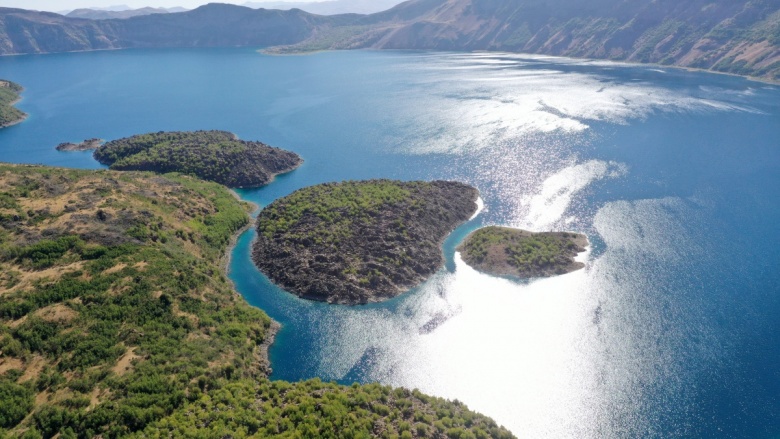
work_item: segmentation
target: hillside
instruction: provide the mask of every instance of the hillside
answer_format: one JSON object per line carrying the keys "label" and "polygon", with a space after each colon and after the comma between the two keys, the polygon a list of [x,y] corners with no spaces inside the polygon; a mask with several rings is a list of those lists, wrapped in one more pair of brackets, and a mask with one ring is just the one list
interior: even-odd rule
{"label": "hillside", "polygon": [[194,132],[162,132],[139,135],[111,141],[97,147],[94,153],[95,159],[115,170],[123,170],[152,171],[160,173],[177,172],[193,175],[208,181],[212,181],[231,187],[258,187],[268,184],[276,175],[290,171],[300,166],[302,160],[297,154],[257,142],[238,140],[234,134],[222,131],[196,131]]}
{"label": "hillside", "polygon": [[0,80],[0,129],[23,121],[28,116],[24,113],[13,105],[20,100],[20,94],[23,90],[22,86],[13,82],[5,80]]}
{"label": "hillside", "polygon": [[410,0],[389,10],[369,15],[348,14],[327,16],[315,15],[296,9],[281,11],[220,4],[210,4],[187,12],[172,14],[154,14],[119,20],[90,20],[64,17],[60,15],[0,7],[0,54],[40,53],[106,49],[163,47],[278,46],[273,52],[285,53],[327,49],[373,48],[378,49],[493,50],[649,63],[706,69],[772,79],[780,79],[780,0],[659,0],[648,2],[621,0]]}
{"label": "hillside", "polygon": [[387,180],[371,180],[359,182],[330,183],[304,188],[273,202],[259,214],[256,225],[258,236],[253,247],[253,259],[260,270],[286,290],[308,299],[353,305],[386,300],[405,292],[422,282],[444,265],[441,243],[453,229],[470,218],[476,210],[477,189],[461,183],[441,181],[427,182],[402,182]]}
{"label": "hillside", "polygon": [[250,221],[246,209],[225,187],[184,176],[126,172],[69,170],[41,167],[0,165],[0,318],[0,437],[48,438],[137,437],[344,437],[345,433],[358,437],[513,437],[509,432],[460,404],[406,390],[374,385],[344,387],[315,380],[298,383],[268,380],[267,349],[276,328],[265,313],[248,305],[233,289],[220,265],[233,235]]}
{"label": "hillside", "polygon": [[363,14],[370,14],[386,10],[391,8],[402,2],[402,0],[325,0],[321,1],[302,2],[290,1],[279,1],[247,2],[242,5],[253,8],[258,8],[288,10],[295,8],[303,10],[310,13],[322,15],[331,15],[352,13]]}
{"label": "hillside", "polygon": [[76,18],[81,18],[97,20],[98,19],[124,19],[139,16],[154,14],[160,14],[171,13],[167,9],[161,8],[143,7],[145,8],[134,9],[130,9],[119,11],[102,10],[85,8],[77,9],[66,14],[67,17]]}
{"label": "hillside", "polygon": [[384,49],[492,50],[638,62],[707,69],[780,80],[780,0],[658,0],[650,2],[619,0],[549,0],[411,0],[388,11],[365,17],[353,23],[350,32],[335,39],[327,34],[319,34],[287,51],[306,50],[311,47],[335,49],[369,48]]}
{"label": "hillside", "polygon": [[265,46],[296,43],[310,36],[313,29],[325,23],[328,19],[298,10],[287,11],[259,10],[230,5],[210,4],[188,12],[144,15],[125,19],[96,20],[66,17],[58,14],[0,7],[0,54],[23,54],[134,48],[180,47]]}

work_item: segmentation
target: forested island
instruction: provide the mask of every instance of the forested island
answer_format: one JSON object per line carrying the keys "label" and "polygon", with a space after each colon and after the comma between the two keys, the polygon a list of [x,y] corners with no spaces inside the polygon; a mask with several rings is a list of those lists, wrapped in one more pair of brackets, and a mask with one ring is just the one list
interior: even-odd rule
{"label": "forested island", "polygon": [[511,438],[511,433],[459,403],[427,396],[419,392],[371,384],[346,387],[314,380],[296,383],[268,380],[267,348],[274,335],[274,324],[264,312],[247,304],[235,291],[220,266],[233,236],[249,222],[248,205],[237,200],[225,187],[186,176],[128,172],[69,170],[34,166],[0,165],[0,437],[46,438],[187,437],[412,437]]}
{"label": "forested island", "polygon": [[458,248],[464,262],[480,271],[495,275],[528,278],[546,277],[568,273],[583,268],[584,264],[574,260],[578,253],[585,251],[588,241],[586,235],[567,232],[546,232],[538,233],[503,227],[492,226],[479,229],[468,236]]}
{"label": "forested island", "polygon": [[353,305],[385,300],[396,296],[419,284],[444,265],[441,243],[453,229],[470,218],[477,210],[478,190],[462,183],[444,181],[422,182],[404,182],[388,180],[371,180],[323,184],[302,189],[273,202],[260,213],[256,225],[258,236],[253,246],[252,260],[273,281],[287,290],[303,298],[333,303]]}
{"label": "forested island", "polygon": [[16,83],[6,80],[0,80],[0,128],[4,128],[18,123],[23,121],[28,116],[23,112],[13,106],[20,100],[20,94],[23,90],[22,86]]}
{"label": "forested island", "polygon": [[76,143],[66,142],[58,144],[55,149],[59,151],[82,151],[95,150],[101,146],[104,140],[96,138],[91,138],[83,141],[84,142]]}
{"label": "forested island", "polygon": [[94,158],[113,170],[128,170],[151,171],[160,173],[177,172],[196,176],[202,179],[219,183],[233,188],[256,187],[268,184],[276,175],[290,171],[301,165],[302,159],[295,153],[272,147],[260,142],[238,140],[234,134],[223,131],[196,131],[192,132],[161,132],[137,135],[107,142],[94,151]]}

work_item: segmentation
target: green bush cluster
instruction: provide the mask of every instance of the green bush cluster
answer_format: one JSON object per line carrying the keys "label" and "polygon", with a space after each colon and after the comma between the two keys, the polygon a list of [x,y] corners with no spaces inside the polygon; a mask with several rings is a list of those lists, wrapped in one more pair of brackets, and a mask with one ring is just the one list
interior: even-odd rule
{"label": "green bush cluster", "polygon": [[311,438],[406,438],[427,437],[470,438],[509,438],[513,436],[487,417],[473,413],[460,403],[427,396],[416,390],[396,389],[376,384],[343,386],[314,379],[297,383],[264,380],[258,383],[243,381],[232,383],[189,404],[185,409],[150,426],[135,436],[141,438],[233,437],[238,438],[296,437]]}
{"label": "green bush cluster", "polygon": [[[345,239],[351,236],[351,231],[362,222],[369,222],[389,206],[414,203],[411,190],[420,183],[414,182],[405,183],[388,180],[373,180],[365,182],[350,181],[338,183],[329,183],[303,188],[286,197],[271,204],[263,210],[258,221],[258,232],[269,238],[276,234],[284,234],[293,226],[298,224],[302,219],[314,217],[320,222],[328,224],[328,230],[317,230],[308,235],[296,237],[298,241],[311,240],[335,243],[340,239]],[[395,227],[404,228],[404,223],[400,219]]]}

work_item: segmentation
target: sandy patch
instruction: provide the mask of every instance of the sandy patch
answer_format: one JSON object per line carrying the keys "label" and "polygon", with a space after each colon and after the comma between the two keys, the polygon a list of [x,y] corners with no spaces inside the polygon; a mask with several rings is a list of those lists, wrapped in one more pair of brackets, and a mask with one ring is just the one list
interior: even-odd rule
{"label": "sandy patch", "polygon": [[35,355],[26,367],[25,371],[19,381],[22,382],[35,379],[38,377],[46,364],[45,359],[39,355]]}
{"label": "sandy patch", "polygon": [[63,303],[59,303],[37,310],[32,314],[48,322],[68,323],[77,317],[78,313]]}
{"label": "sandy patch", "polygon": [[14,369],[23,370],[24,366],[22,361],[16,358],[1,357],[0,360],[0,375],[4,374],[8,371]]}
{"label": "sandy patch", "polygon": [[112,370],[115,373],[119,376],[122,376],[133,369],[132,361],[141,357],[135,354],[136,347],[134,347],[128,350],[118,361]]}
{"label": "sandy patch", "polygon": [[124,263],[120,263],[108,269],[103,272],[105,274],[110,274],[118,272],[122,270],[128,266]]}

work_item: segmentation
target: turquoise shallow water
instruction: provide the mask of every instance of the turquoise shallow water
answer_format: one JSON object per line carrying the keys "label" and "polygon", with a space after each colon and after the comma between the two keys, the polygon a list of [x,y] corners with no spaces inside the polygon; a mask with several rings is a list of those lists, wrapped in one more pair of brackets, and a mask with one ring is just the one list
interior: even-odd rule
{"label": "turquoise shallow water", "polygon": [[[32,116],[25,123],[0,131],[0,161],[98,168],[88,153],[56,153],[57,143],[95,137],[108,139],[157,130],[222,129],[298,152],[307,162],[263,189],[238,191],[244,198],[263,205],[300,187],[335,180],[377,178],[462,180],[480,188],[486,210],[454,233],[444,246],[447,268],[416,289],[387,303],[353,308],[301,301],[268,283],[247,258],[253,232],[243,235],[234,251],[230,274],[242,294],[284,325],[271,352],[275,379],[321,378],[343,382],[374,381],[417,388],[460,401],[493,417],[523,437],[777,437],[780,433],[780,273],[780,230],[780,88],[743,79],[652,67],[506,54],[337,52],[285,57],[264,56],[248,49],[105,52],[0,58],[0,76],[22,83],[27,89],[20,107]],[[539,229],[577,230],[588,234],[592,243],[585,270],[551,279],[517,283],[476,273],[461,262],[453,249],[467,232],[487,223]]]}

